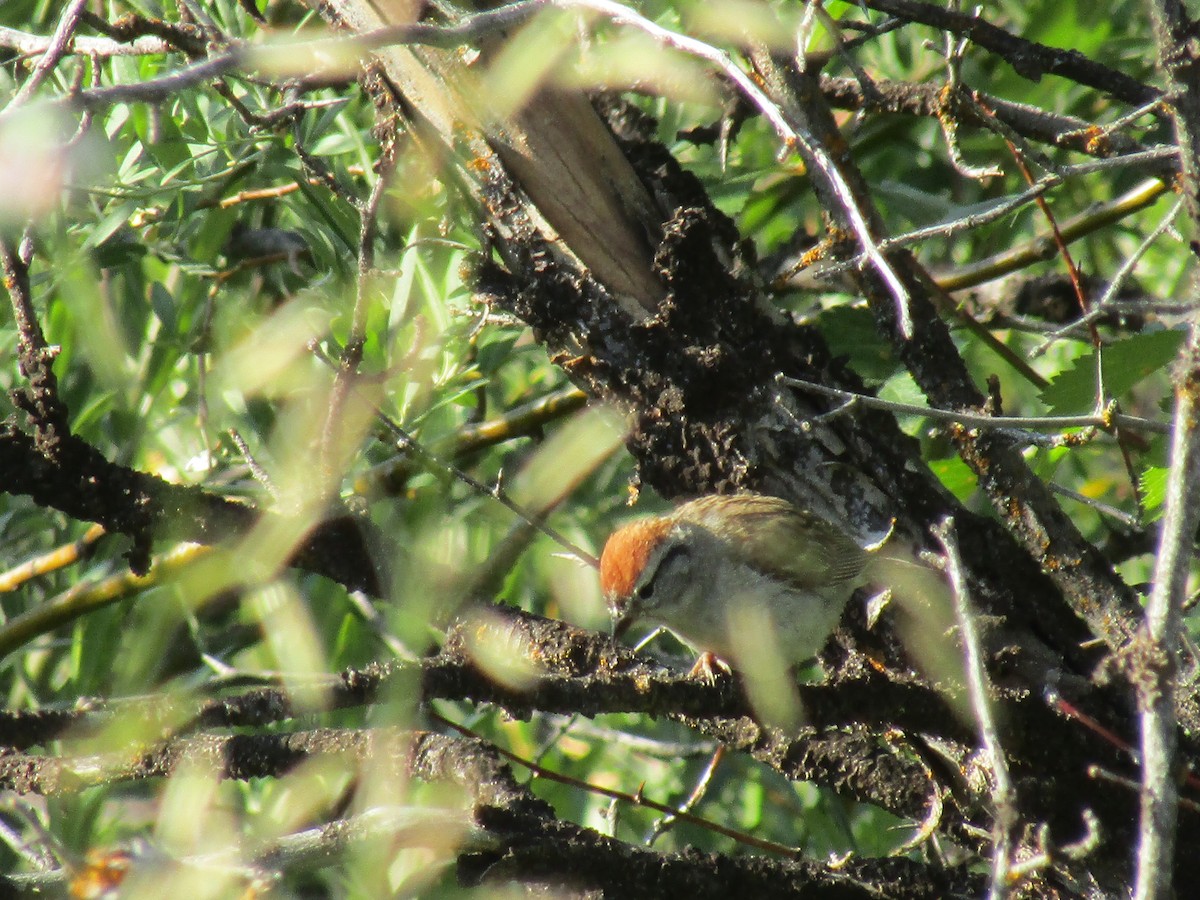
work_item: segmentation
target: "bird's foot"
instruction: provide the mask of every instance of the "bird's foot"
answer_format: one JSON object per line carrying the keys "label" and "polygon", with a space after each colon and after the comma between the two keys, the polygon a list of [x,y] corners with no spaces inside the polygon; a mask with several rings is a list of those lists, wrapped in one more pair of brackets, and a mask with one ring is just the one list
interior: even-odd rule
{"label": "bird's foot", "polygon": [[700,655],[688,673],[687,678],[701,678],[711,684],[715,684],[718,680],[718,671],[726,676],[732,676],[732,670],[730,666],[714,654],[707,651]]}

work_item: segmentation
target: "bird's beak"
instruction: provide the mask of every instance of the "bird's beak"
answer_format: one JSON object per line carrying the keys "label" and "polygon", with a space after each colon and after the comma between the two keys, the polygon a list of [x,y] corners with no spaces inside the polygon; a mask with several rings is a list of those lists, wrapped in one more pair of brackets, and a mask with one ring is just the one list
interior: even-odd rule
{"label": "bird's beak", "polygon": [[614,639],[619,639],[626,633],[634,621],[634,617],[630,614],[631,610],[627,607],[623,610],[618,607],[614,606],[610,608],[611,622],[612,627],[611,632]]}

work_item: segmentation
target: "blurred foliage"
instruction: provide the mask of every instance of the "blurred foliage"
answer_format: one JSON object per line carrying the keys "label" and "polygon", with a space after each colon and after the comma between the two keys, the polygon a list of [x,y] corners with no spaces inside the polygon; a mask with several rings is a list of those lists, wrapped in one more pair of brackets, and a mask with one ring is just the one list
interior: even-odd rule
{"label": "blurred foliage", "polygon": [[[362,292],[367,338],[362,366],[379,407],[426,447],[449,447],[458,430],[568,385],[524,327],[473,301],[462,279],[480,250],[478,218],[453,185],[401,137],[395,178],[384,197],[374,274],[358,279],[359,216],[348,199],[365,200],[376,178],[375,109],[352,79],[303,94],[306,101],[337,101],[303,111],[294,128],[257,126],[210,86],[180,92],[159,106],[119,104],[102,111],[73,152],[63,189],[36,219],[33,290],[76,433],[121,464],[270,506],[272,494],[254,479],[229,433],[239,434],[283,501],[312,484],[332,373],[306,347],[314,339],[336,358],[348,337],[355,298]],[[228,673],[283,673],[303,697],[306,676],[365,664],[396,652],[339,586],[291,571],[260,584],[215,593],[198,563],[9,655],[0,666],[0,684],[10,708],[62,707],[88,696],[187,694]],[[516,522],[512,513],[444,472],[413,467],[399,496],[351,497],[354,479],[404,456],[368,413],[348,441],[338,491],[380,526],[394,551],[392,603],[380,608],[386,633],[413,655],[434,646],[471,574],[486,563]],[[147,837],[169,851],[194,854],[261,840],[327,815],[349,788],[346,772],[316,767],[263,783],[219,782],[199,765],[169,780],[97,788],[35,805],[49,835],[74,855]],[[682,802],[706,765],[708,747],[684,727],[628,715],[576,721],[542,714],[518,723],[467,703],[438,703],[440,712],[554,771],[672,803]],[[955,172],[938,122],[909,116],[838,114],[855,156],[893,232],[954,219],[1026,187],[1002,141],[992,133],[962,129],[962,156],[1006,173],[980,183]],[[722,163],[717,147],[694,144],[679,133],[715,121],[719,108],[643,89],[636,102],[658,119],[660,137],[765,256],[802,231],[820,235],[821,213],[796,156],[779,157],[777,139],[762,118],[747,119]],[[725,758],[698,813],[811,854],[881,854],[904,843],[915,827],[807,784],[792,784],[745,758]],[[1042,346],[1045,334],[1012,325],[995,334],[1051,382],[1045,390],[1027,381],[964,330],[957,338],[978,379],[997,374],[1008,414],[1088,413],[1096,406],[1093,348],[1079,329]],[[1036,1],[991,4],[988,19],[1032,40],[1066,47],[1142,80],[1152,81],[1150,34],[1141,3],[1116,3],[1097,16],[1091,3]],[[610,422],[550,424],[544,439],[576,426],[604,450],[554,484],[526,488],[533,509],[565,493],[549,524],[592,554],[624,515],[632,466]],[[1032,448],[1027,455],[1043,477],[1147,521],[1161,503],[1162,441],[1133,459],[1145,510],[1112,439],[1073,448]],[[607,624],[592,573],[537,535],[506,574],[499,599],[596,629]],[[855,297],[829,291],[779,293],[778,304],[823,330],[831,346],[887,397],[920,402]],[[1170,393],[1169,362],[1179,341],[1168,320],[1148,317],[1139,334],[1103,327],[1105,387],[1127,412],[1157,419]],[[455,893],[448,852],[390,854],[385,846],[354,852],[341,866],[298,876],[289,889],[358,897],[407,891]],[[1104,125],[1128,111],[1092,90],[1049,76],[1033,84],[991,54],[968,48],[961,77],[977,89]],[[1028,206],[989,225],[922,242],[917,253],[933,272],[948,270],[1046,233],[1043,214]],[[82,536],[88,526],[11,495],[0,500],[0,566],[6,569]],[[865,42],[853,55],[875,78],[939,83],[946,69],[933,30],[909,26]],[[110,535],[81,561],[28,582],[2,599],[5,620],[126,568],[127,539]],[[659,814],[535,777],[531,786],[566,818],[634,842],[647,838]],[[456,462],[482,483],[513,483],[568,464],[576,449],[547,456],[537,435],[506,441]],[[1163,200],[1072,246],[1079,267],[1101,279],[1110,277],[1170,206]],[[225,253],[235,226],[288,230],[302,237],[309,251],[292,266],[278,261],[235,271]],[[1047,197],[1061,218],[1122,194],[1146,176],[1133,168],[1073,177]],[[971,479],[930,420],[907,418],[940,478],[976,511]],[[1133,282],[1168,300],[1184,275],[1178,241],[1167,236],[1138,265]],[[413,696],[395,696],[377,708],[321,715],[338,725],[423,724]],[[293,98],[261,78],[233,74],[224,85],[246,110],[263,117]],[[178,55],[104,60],[103,84],[143,82],[180,67]],[[61,4],[11,0],[0,7],[0,24],[39,34],[52,32]],[[204,9],[227,34],[261,43],[266,35],[233,0],[219,0]],[[682,823],[654,845],[739,852],[732,840]],[[669,27],[687,31],[708,2],[646,3],[642,11]],[[98,752],[151,736],[121,717],[105,735],[59,748]],[[0,384],[19,387],[14,321],[0,317]],[[311,15],[289,3],[270,4],[269,19],[282,35],[316,24]],[[1065,500],[1089,538],[1101,542],[1115,525],[1103,512]],[[177,19],[175,3],[100,3],[109,20],[129,11]],[[43,101],[68,90],[85,57],[61,63],[38,95]],[[458,804],[431,786],[403,785],[390,802]],[[24,77],[24,62],[4,52],[0,96],[10,96]],[[243,573],[248,565],[236,545],[217,548],[213,565]],[[348,194],[333,194],[301,161],[301,146]],[[1062,260],[1054,255],[1022,274],[1062,273]],[[856,4],[829,3],[834,18],[859,20]],[[1057,165],[1080,162],[1078,154],[1040,147]],[[801,5],[781,1],[769,7],[794,21]],[[597,48],[620,39],[620,29],[600,27]],[[729,43],[737,31],[706,28],[708,39]],[[1152,123],[1138,133],[1148,143],[1168,137]],[[0,871],[23,865],[4,845]],[[1148,581],[1147,566],[1132,560],[1127,575]],[[679,55],[655,49],[667,74]],[[262,200],[239,193],[275,189]],[[834,58],[826,72],[849,74]],[[647,496],[639,510],[663,508]]]}

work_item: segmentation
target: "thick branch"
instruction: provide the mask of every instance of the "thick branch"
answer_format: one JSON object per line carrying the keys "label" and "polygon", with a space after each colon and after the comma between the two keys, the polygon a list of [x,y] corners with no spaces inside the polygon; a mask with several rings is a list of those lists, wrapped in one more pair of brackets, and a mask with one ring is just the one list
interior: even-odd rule
{"label": "thick branch", "polygon": [[[496,850],[485,849],[477,839],[459,859],[459,876],[468,884],[500,885],[510,881],[576,892],[601,891],[607,896],[657,896],[728,897],[747,890],[757,897],[807,896],[862,900],[884,896],[909,900],[975,896],[982,881],[964,870],[898,860],[858,860],[835,867],[804,859],[786,860],[686,853],[663,854],[617,841],[555,817],[553,809],[520,785],[492,747],[481,741],[420,732],[319,730],[273,735],[204,736],[178,740],[123,767],[127,777],[166,777],[182,762],[209,761],[222,778],[240,779],[280,776],[305,760],[322,754],[379,768],[390,760],[397,773],[425,781],[456,783],[471,799],[475,822],[495,837]],[[0,767],[26,785],[55,790],[78,783],[74,773],[61,767],[8,758]]]}
{"label": "thick branch", "polygon": [[[98,522],[111,532],[131,535],[139,543],[158,539],[183,540],[206,544],[232,539],[251,530],[262,514],[259,510],[193,486],[177,485],[106,460],[97,450],[73,435],[60,442],[59,459],[51,461],[38,450],[33,439],[10,424],[0,424],[0,493],[30,496],[39,506],[60,511],[80,521]],[[362,590],[377,596],[383,590],[369,540],[370,524],[343,516],[317,524],[292,555],[289,564],[330,578],[353,590]]]}
{"label": "thick branch", "polygon": [[[1066,515],[1045,485],[1029,469],[1018,449],[1002,436],[961,427],[951,430],[963,459],[977,474],[981,486],[1010,529],[1069,599],[1075,612],[1114,650],[1124,646],[1133,636],[1140,613],[1132,592]],[[986,408],[985,398],[975,385],[933,302],[939,295],[930,278],[906,251],[893,254],[911,297],[912,339],[905,338],[890,288],[867,269],[858,279],[882,330],[933,406],[949,410],[981,411]],[[790,114],[805,119],[822,140],[836,147],[843,140],[813,79],[790,70],[765,53],[758,53],[754,60],[766,77],[768,88]],[[865,182],[847,156],[841,161],[862,208],[870,210],[873,227],[883,227]],[[835,196],[816,179],[815,185],[826,201],[822,204],[840,229],[846,229],[845,215]]]}

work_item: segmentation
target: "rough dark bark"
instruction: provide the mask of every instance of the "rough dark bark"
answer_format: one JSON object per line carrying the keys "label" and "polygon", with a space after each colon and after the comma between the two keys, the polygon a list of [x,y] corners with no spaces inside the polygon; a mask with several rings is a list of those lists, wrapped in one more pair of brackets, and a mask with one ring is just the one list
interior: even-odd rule
{"label": "rough dark bark", "polygon": [[[1137,794],[1098,787],[1091,768],[1131,778],[1137,770],[1120,743],[1135,733],[1131,699],[1125,685],[1093,677],[1128,656],[1141,616],[1137,598],[1101,550],[1085,540],[1009,437],[983,429],[951,426],[952,442],[991,503],[996,519],[967,513],[941,484],[891,415],[782,388],[780,376],[863,393],[863,379],[831,353],[819,329],[799,324],[772,307],[752,246],[655,136],[657,124],[620,99],[547,89],[497,128],[474,104],[470,78],[453,51],[403,46],[382,48],[363,83],[389,126],[398,120],[478,208],[490,246],[472,275],[475,292],[524,320],[554,361],[590,395],[628,410],[638,483],[668,497],[753,489],[785,496],[832,517],[865,538],[895,527],[899,540],[930,547],[929,529],[951,514],[984,632],[986,661],[1016,795],[1019,857],[1046,851],[1051,861],[1027,887],[1031,897],[1119,895],[1130,881]],[[496,616],[528,649],[541,674],[524,690],[501,686],[474,666],[460,630],[420,665],[348,672],[330,694],[334,709],[373,703],[386,686],[419,683],[422,697],[496,704],[508,714],[636,712],[670,718],[793,779],[809,780],[913,820],[985,857],[996,812],[975,728],[956,713],[951,690],[918,671],[890,610],[871,627],[855,603],[825,655],[826,682],[798,687],[807,723],[790,734],[757,722],[736,679],[706,685],[665,671],[597,636],[512,610]],[[901,860],[861,860],[838,869],[813,862],[649,852],[566,822],[516,781],[493,747],[440,735],[323,730],[276,734],[264,729],[298,715],[284,692],[264,689],[199,705],[174,735],[104,770],[31,748],[105,723],[107,709],[0,716],[9,753],[0,760],[0,785],[17,792],[72,793],[91,782],[166,777],[185,756],[209,758],[227,779],[276,776],[321,753],[387,760],[418,778],[455,781],[472,795],[472,814],[497,844],[463,853],[458,872],[469,885],[515,881],[579,893],[862,897],[978,896],[983,881],[956,868]],[[7,422],[0,434],[0,489],[134,537],[134,567],[143,564],[154,539],[219,540],[248,531],[262,514],[244,505],[123,468],[72,435],[30,304],[17,304],[22,372],[29,382],[14,398],[29,427]],[[911,255],[899,250],[887,258],[907,294],[912,334],[902,334],[894,294],[874,268],[852,274],[885,339],[935,407],[989,414],[999,402],[974,383],[953,341],[941,293]],[[751,60],[774,103],[832,153],[873,237],[882,237],[881,219],[829,111],[829,100],[930,115],[942,108],[931,92],[833,84],[758,50]],[[976,18],[905,0],[868,0],[868,6],[964,36],[1002,56],[1027,78],[1055,73],[1137,104],[1156,99],[1157,91],[1076,54],[1032,44]],[[291,562],[371,593],[383,590],[358,520],[341,515],[318,526]],[[1103,155],[1133,145],[1061,134],[1078,127],[1008,108],[1000,118],[1040,140]],[[814,165],[814,184],[828,216],[830,256],[856,252],[843,199]],[[334,26],[354,32],[381,25],[377,5],[361,0],[312,3]],[[1186,688],[1177,705],[1185,761],[1200,762],[1200,705]],[[1099,824],[1101,847],[1077,859],[1053,851],[1081,837],[1091,814]],[[27,270],[10,245],[4,263],[10,294],[29,301]],[[1200,817],[1184,809],[1178,828],[1179,845],[1196,846]],[[1176,877],[1184,884],[1197,875],[1195,854],[1179,854]],[[178,722],[177,710],[147,708],[146,715]],[[214,731],[231,726],[252,731],[229,738]],[[190,31],[163,33],[181,45]]]}
{"label": "rough dark bark", "polygon": [[[861,392],[860,380],[829,353],[818,331],[793,324],[770,308],[755,281],[754,251],[707,198],[701,185],[649,136],[654,126],[617,101],[598,104],[636,176],[656,202],[658,221],[640,224],[640,236],[656,234],[652,270],[662,294],[648,291],[634,307],[616,301],[611,284],[563,256],[536,224],[554,217],[537,203],[554,176],[542,168],[489,165],[464,185],[490,219],[502,265],[486,264],[476,272],[476,288],[527,322],[553,358],[589,393],[630,409],[633,425],[629,445],[638,463],[638,481],[669,497],[744,489],[767,490],[819,509],[868,534],[895,518],[898,532],[922,544],[931,525],[954,514],[975,597],[985,614],[1003,622],[988,633],[990,674],[1005,691],[1003,743],[1014,757],[1026,848],[1036,843],[1036,823],[1047,823],[1055,841],[1074,840],[1083,830],[1083,810],[1098,811],[1105,836],[1117,846],[1129,846],[1135,797],[1107,791],[1099,798],[1086,768],[1101,758],[1120,768],[1120,753],[1049,711],[1042,695],[1048,687],[1127,737],[1133,733],[1130,702],[1119,690],[1090,683],[1104,650],[1079,648],[1096,635],[1116,652],[1133,637],[1140,614],[1134,594],[1072,523],[1006,438],[965,428],[951,429],[957,446],[1000,515],[1000,523],[965,513],[920,460],[919,449],[887,415],[860,410],[821,420],[831,404],[778,388],[779,374]],[[933,404],[948,409],[986,411],[987,399],[970,379],[937,311],[937,290],[906,253],[891,257],[912,298],[913,338],[899,339],[893,297],[869,269],[859,280],[882,330]],[[879,732],[869,728],[826,747],[819,732],[781,743],[716,724],[714,734],[781,769],[912,814],[927,795],[900,770],[859,778],[881,759]],[[816,82],[762,56],[755,59],[774,100],[834,149],[842,146]],[[1057,71],[1147,100],[1154,92],[1069,54],[1035,54],[1022,72]],[[1119,854],[1109,862],[1088,861],[1091,874],[1112,887],[1127,881],[1129,858]],[[391,81],[395,106],[420,120],[420,97],[398,100],[406,74]],[[943,789],[953,794],[962,758],[938,767]],[[844,173],[869,211],[869,193],[848,165]],[[965,21],[969,34],[987,43],[995,33]],[[997,52],[1039,49],[1000,41]],[[571,246],[575,259],[587,259],[594,247]],[[978,794],[965,809],[986,810],[986,797]],[[392,60],[382,59],[384,80],[395,73]],[[936,691],[924,684],[928,703],[937,706]],[[569,167],[585,170],[591,163],[580,158]]]}

